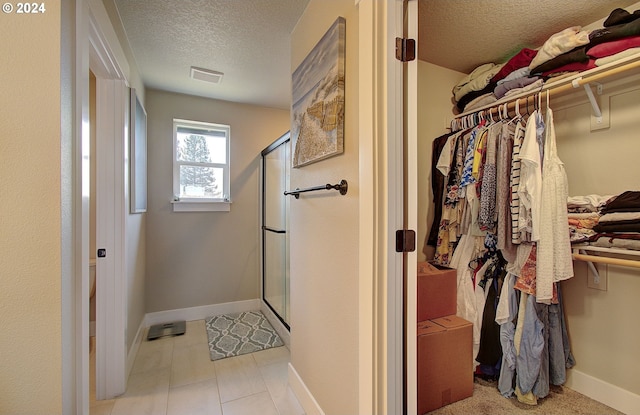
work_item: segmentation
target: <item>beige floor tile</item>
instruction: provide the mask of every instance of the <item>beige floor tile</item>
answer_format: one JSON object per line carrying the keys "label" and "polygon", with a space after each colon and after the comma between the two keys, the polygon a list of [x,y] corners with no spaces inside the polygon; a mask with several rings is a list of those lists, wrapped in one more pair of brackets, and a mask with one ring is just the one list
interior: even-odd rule
{"label": "beige floor tile", "polygon": [[91,404],[90,409],[90,415],[111,415],[116,400],[110,400],[108,401],[98,401]]}
{"label": "beige floor tile", "polygon": [[186,330],[184,334],[179,336],[174,336],[174,347],[183,346],[189,346],[193,345],[202,344],[207,345],[207,337],[204,320],[196,320],[192,321],[186,321]]}
{"label": "beige floor tile", "polygon": [[205,380],[216,378],[216,372],[214,363],[210,358],[208,349],[205,344],[200,343],[194,345],[181,347],[176,344],[174,348],[171,370],[171,387],[180,386]]}
{"label": "beige floor tile", "polygon": [[278,412],[268,392],[263,392],[228,402],[222,404],[223,414],[226,415],[251,415],[255,414],[266,415],[278,415]]}
{"label": "beige floor tile", "polygon": [[132,374],[129,379],[126,393],[120,397],[116,399],[111,415],[166,415],[170,373],[170,368],[161,368],[163,369],[145,371],[140,373]]}
{"label": "beige floor tile", "polygon": [[303,411],[288,385],[288,363],[291,355],[286,347],[274,348],[251,354],[214,361],[210,361],[204,320],[188,321],[185,335],[163,338],[152,341],[142,340],[125,394],[117,399],[105,401],[95,401],[95,354],[92,352],[91,373],[91,392],[90,415],[250,415],[257,414],[272,415],[303,415]]}
{"label": "beige floor tile", "polygon": [[277,347],[268,349],[253,353],[256,362],[259,367],[276,363],[286,362],[290,362],[290,355],[289,350],[286,346]]}
{"label": "beige floor tile", "polygon": [[222,410],[219,397],[216,378],[179,387],[173,387],[169,389],[168,403],[167,408],[167,415],[222,415]]}
{"label": "beige floor tile", "polygon": [[221,401],[223,403],[258,393],[266,391],[266,387],[264,382],[253,357],[249,354],[235,357],[218,360],[215,361],[216,372]]}
{"label": "beige floor tile", "polygon": [[145,339],[141,342],[131,373],[133,374],[140,373],[151,370],[155,370],[163,368],[170,368],[171,364],[174,344],[172,337],[165,337],[150,341]]}
{"label": "beige floor tile", "polygon": [[303,415],[304,411],[299,402],[288,385],[288,361],[284,361],[277,363],[258,367],[261,373],[268,390],[278,410],[280,415]]}

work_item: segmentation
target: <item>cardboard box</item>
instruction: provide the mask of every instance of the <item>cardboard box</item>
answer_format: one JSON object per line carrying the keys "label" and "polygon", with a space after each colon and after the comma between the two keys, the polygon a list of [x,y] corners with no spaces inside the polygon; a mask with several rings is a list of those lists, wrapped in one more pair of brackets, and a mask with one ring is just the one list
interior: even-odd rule
{"label": "cardboard box", "polygon": [[455,269],[434,265],[427,262],[418,262],[417,289],[417,321],[422,321],[429,320],[445,316],[456,314],[457,271]]}
{"label": "cardboard box", "polygon": [[472,323],[454,315],[429,321],[423,321],[418,324],[417,336],[417,380],[418,414],[420,415],[473,395]]}

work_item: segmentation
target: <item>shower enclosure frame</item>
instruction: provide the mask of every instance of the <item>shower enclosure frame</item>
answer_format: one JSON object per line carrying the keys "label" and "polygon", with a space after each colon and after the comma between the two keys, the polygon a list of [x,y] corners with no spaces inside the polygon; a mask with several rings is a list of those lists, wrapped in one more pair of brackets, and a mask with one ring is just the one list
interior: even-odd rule
{"label": "shower enclosure frame", "polygon": [[[261,252],[262,256],[261,267],[261,298],[264,303],[273,313],[287,330],[290,331],[290,326],[287,317],[290,302],[288,285],[289,277],[289,266],[288,253],[289,249],[288,232],[288,208],[289,200],[284,194],[284,190],[288,189],[288,173],[291,169],[290,152],[290,132],[288,132],[266,147],[261,153]],[[285,210],[284,214],[285,218],[284,229],[270,227],[267,218],[267,164],[265,161],[267,156],[278,149],[282,146],[289,144],[289,148],[285,147],[286,155],[283,161],[284,182],[281,187],[283,191],[281,195],[282,199],[282,206]],[[268,247],[267,238],[269,234],[284,235],[285,239],[284,244],[284,282],[283,287],[284,291],[283,296],[285,302],[283,315],[277,309],[268,299],[267,288],[269,285],[267,280],[269,256],[267,252]]]}

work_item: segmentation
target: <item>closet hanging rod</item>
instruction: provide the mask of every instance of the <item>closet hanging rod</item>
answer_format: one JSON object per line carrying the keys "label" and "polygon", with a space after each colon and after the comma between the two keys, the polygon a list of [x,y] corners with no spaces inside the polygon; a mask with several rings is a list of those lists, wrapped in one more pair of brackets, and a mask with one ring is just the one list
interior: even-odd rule
{"label": "closet hanging rod", "polygon": [[297,200],[301,193],[316,191],[323,190],[338,190],[341,195],[346,195],[348,190],[348,185],[347,180],[343,179],[337,184],[333,185],[329,184],[306,188],[307,189],[300,189],[296,188],[295,190],[289,191],[285,191],[283,195],[293,195]]}
{"label": "closet hanging rod", "polygon": [[558,81],[543,85],[540,89],[530,91],[511,97],[507,100],[495,102],[454,116],[453,119],[463,118],[469,115],[489,110],[490,112],[497,111],[502,106],[506,104],[509,111],[514,110],[516,101],[534,99],[536,95],[544,92],[548,92],[550,96],[574,90],[576,87],[595,82],[601,79],[616,75],[633,69],[640,68],[640,54],[634,60],[628,63],[617,66],[598,67],[587,71],[582,72],[573,77],[569,77]]}
{"label": "closet hanging rod", "polygon": [[575,253],[575,251],[572,255],[574,260],[579,260],[588,262],[608,264],[611,265],[618,265],[627,267],[640,268],[640,261],[624,259],[614,258],[603,256],[599,256]]}

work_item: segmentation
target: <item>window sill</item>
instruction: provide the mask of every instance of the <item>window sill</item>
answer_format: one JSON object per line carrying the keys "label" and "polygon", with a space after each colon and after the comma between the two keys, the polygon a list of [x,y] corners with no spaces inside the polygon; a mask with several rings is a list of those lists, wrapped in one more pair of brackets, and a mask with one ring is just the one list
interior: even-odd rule
{"label": "window sill", "polygon": [[173,200],[171,202],[173,206],[173,212],[229,212],[230,208],[231,202],[217,201],[177,201]]}

